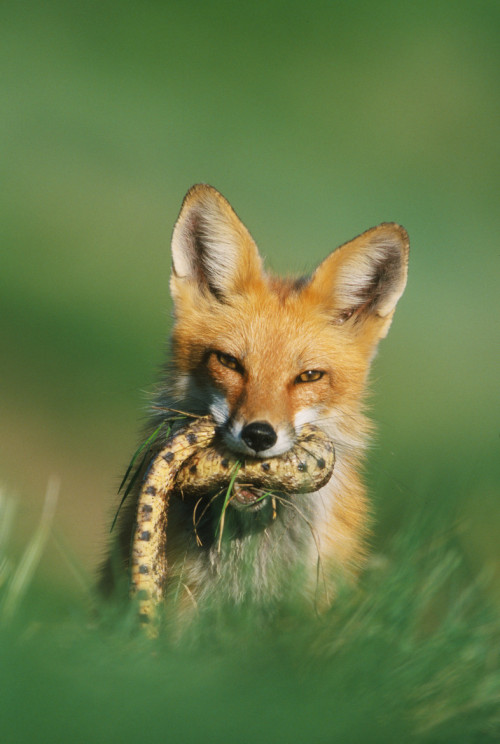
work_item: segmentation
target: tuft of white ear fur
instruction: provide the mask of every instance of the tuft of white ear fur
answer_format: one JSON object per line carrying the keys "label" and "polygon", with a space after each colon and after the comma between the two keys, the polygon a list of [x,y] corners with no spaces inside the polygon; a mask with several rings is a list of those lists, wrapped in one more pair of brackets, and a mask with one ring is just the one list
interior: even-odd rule
{"label": "tuft of white ear fur", "polygon": [[365,303],[381,317],[385,317],[392,313],[405,288],[407,277],[407,272],[409,241],[406,231],[401,226],[394,223],[385,223],[373,228],[339,249],[345,256],[339,267],[337,283],[336,300],[344,308],[356,308]]}
{"label": "tuft of white ear fur", "polygon": [[310,290],[321,295],[333,312],[338,323],[344,322],[353,316],[359,319],[370,316],[389,320],[406,285],[409,247],[409,238],[404,228],[395,223],[383,223],[376,227],[372,228],[336,250],[322,262],[310,280]]}
{"label": "tuft of white ear fur", "polygon": [[190,189],[186,195],[177,221],[174,228],[172,240],[172,258],[173,262],[172,285],[174,293],[176,281],[188,281],[208,290],[219,299],[237,289],[252,271],[259,275],[262,270],[261,260],[256,246],[250,234],[225,198],[213,187],[203,184],[197,184]]}

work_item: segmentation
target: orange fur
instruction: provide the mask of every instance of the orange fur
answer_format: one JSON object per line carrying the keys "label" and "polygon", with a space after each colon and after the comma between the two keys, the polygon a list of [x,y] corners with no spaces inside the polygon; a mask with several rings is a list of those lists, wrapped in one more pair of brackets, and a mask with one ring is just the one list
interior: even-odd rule
{"label": "orange fur", "polygon": [[[207,525],[201,547],[194,538],[192,505],[173,499],[167,537],[170,590],[184,586],[185,595],[197,599],[216,591],[236,601],[249,596],[274,599],[290,591],[290,577],[302,572],[304,594],[316,594],[318,559],[321,567],[324,603],[332,598],[339,574],[354,575],[365,558],[364,540],[367,530],[367,504],[359,470],[370,426],[361,409],[370,364],[380,339],[386,335],[407,278],[408,236],[401,226],[388,222],[369,230],[330,254],[309,278],[298,280],[282,279],[266,274],[253,238],[223,196],[210,186],[196,185],[187,193],[173,233],[171,290],[175,309],[171,363],[158,394],[151,428],[158,426],[168,407],[214,416],[228,445],[240,455],[276,456],[292,447],[302,424],[312,422],[326,431],[335,444],[337,460],[331,481],[317,493],[293,497],[293,507],[281,506],[277,520],[263,516],[263,511],[233,514],[234,524],[221,554],[214,549],[213,530]],[[120,528],[124,562],[133,526],[134,500]],[[264,425],[267,438],[254,428],[256,423]]]}

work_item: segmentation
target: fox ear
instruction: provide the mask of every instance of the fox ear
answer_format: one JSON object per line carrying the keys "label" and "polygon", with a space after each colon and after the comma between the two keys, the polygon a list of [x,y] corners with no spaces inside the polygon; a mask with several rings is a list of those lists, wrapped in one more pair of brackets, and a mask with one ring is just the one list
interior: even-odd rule
{"label": "fox ear", "polygon": [[340,247],[323,261],[312,276],[309,286],[310,290],[320,297],[333,310],[335,322],[341,324],[353,317],[356,321],[370,317],[386,321],[379,335],[385,335],[397,303],[403,292],[406,284],[409,247],[409,238],[404,228],[395,223],[382,223]]}
{"label": "fox ear", "polygon": [[225,198],[213,187],[203,184],[197,184],[190,189],[186,195],[177,221],[174,228],[172,240],[172,262],[171,291],[175,300],[187,285],[209,292],[221,301],[225,301],[225,297],[231,293],[239,291],[252,277],[256,279],[262,275],[262,262],[256,246],[250,234]]}

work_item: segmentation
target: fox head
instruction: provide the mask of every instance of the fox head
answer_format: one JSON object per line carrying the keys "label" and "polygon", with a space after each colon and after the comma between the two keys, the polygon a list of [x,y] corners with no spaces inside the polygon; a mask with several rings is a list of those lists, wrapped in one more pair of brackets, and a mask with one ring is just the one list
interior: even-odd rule
{"label": "fox head", "polygon": [[266,273],[255,242],[226,199],[209,185],[194,185],[186,195],[173,233],[171,291],[174,303],[173,360],[175,367],[173,395],[179,407],[198,413],[212,413],[228,446],[237,453],[266,457],[282,454],[292,447],[302,424],[313,423],[332,433],[334,440],[346,441],[357,436],[353,429],[360,418],[361,403],[369,367],[379,341],[387,334],[397,303],[406,285],[409,243],[406,231],[396,223],[384,223],[369,230],[333,251],[308,278],[280,279]]}

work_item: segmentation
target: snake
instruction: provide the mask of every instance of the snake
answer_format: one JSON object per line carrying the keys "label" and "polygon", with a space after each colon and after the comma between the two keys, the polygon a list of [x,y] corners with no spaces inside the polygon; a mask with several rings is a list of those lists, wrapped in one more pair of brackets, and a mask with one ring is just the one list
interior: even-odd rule
{"label": "snake", "polygon": [[249,457],[233,452],[225,446],[211,417],[205,416],[190,421],[174,433],[154,456],[142,480],[137,504],[136,523],[132,542],[130,566],[130,597],[137,602],[141,625],[148,628],[149,635],[156,636],[157,608],[163,597],[168,575],[166,552],[168,508],[174,492],[183,498],[202,497],[217,490],[227,489],[229,503],[242,508],[258,508],[258,502],[271,491],[280,491],[289,494],[316,492],[330,480],[335,464],[335,449],[333,443],[322,430],[311,424],[304,424],[293,447],[282,455],[266,458]]}

